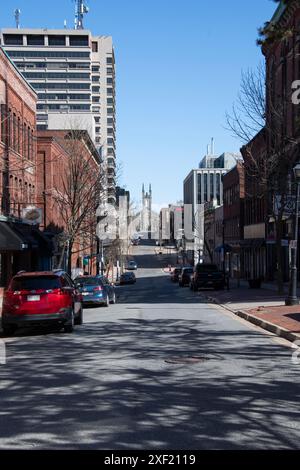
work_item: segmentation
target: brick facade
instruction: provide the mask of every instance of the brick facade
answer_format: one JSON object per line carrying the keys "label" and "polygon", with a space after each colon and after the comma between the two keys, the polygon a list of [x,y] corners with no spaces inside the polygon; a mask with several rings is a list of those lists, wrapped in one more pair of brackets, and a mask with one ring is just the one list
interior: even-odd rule
{"label": "brick facade", "polygon": [[1,213],[5,215],[12,215],[20,217],[24,208],[36,202],[36,109],[37,95],[21,75],[2,49],[0,47],[0,118],[1,122],[0,129],[0,153],[1,169],[3,173],[3,177],[0,181],[0,185]]}
{"label": "brick facade", "polygon": [[[38,206],[43,208],[43,218],[42,227],[47,233],[51,232],[55,235],[62,234],[65,229],[65,222],[60,213],[59,207],[55,200],[54,194],[59,193],[63,194],[65,177],[70,170],[69,162],[70,158],[69,150],[66,142],[70,142],[70,137],[76,141],[75,143],[81,156],[88,162],[95,174],[100,173],[99,156],[86,131],[79,131],[80,136],[75,139],[75,133],[72,131],[60,130],[62,131],[48,130],[38,131],[37,156],[37,165],[39,170],[37,173],[37,200]],[[72,268],[79,268],[84,269],[83,264],[83,260],[84,256],[90,256],[90,260],[87,269],[91,274],[96,274],[96,258],[97,246],[93,235],[87,233],[84,238],[77,237],[73,247],[74,254],[72,257]],[[56,256],[54,260],[54,267],[57,267],[60,258],[62,247],[62,243],[57,241],[59,237],[56,237]]]}

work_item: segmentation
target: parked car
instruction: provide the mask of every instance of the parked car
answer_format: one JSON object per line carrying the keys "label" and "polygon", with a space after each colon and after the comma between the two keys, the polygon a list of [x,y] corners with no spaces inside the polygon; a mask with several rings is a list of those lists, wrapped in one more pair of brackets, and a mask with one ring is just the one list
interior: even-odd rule
{"label": "parked car", "polygon": [[115,304],[116,302],[116,297],[114,285],[111,283],[109,281],[105,276],[98,275],[96,276],[80,276],[75,279],[75,283],[82,295],[83,305],[103,305],[108,307],[110,303]]}
{"label": "parked car", "polygon": [[132,261],[129,261],[126,267],[127,270],[137,270],[137,264],[134,260],[130,260]]}
{"label": "parked car", "polygon": [[8,287],[4,294],[2,313],[2,327],[5,335],[10,335],[14,333],[18,327],[23,327],[36,325],[57,324],[64,328],[65,333],[71,333],[75,324],[83,324],[82,296],[67,273],[59,270],[54,271],[40,272],[28,272],[22,271],[12,278]]}
{"label": "parked car", "polygon": [[136,277],[134,273],[132,272],[124,272],[120,277],[120,285],[130,284],[134,284],[136,281]]}
{"label": "parked car", "polygon": [[176,267],[176,269],[175,267],[171,273],[171,281],[174,282],[178,282],[179,280],[179,274],[181,273],[182,267]]}
{"label": "parked car", "polygon": [[193,274],[194,270],[195,269],[191,266],[192,267],[183,267],[179,275],[179,285],[180,287],[189,286],[191,281],[191,278]]}
{"label": "parked car", "polygon": [[224,289],[225,285],[225,280],[224,273],[218,269],[217,265],[213,264],[204,264],[198,263],[195,267],[193,275],[191,279],[190,288],[196,292],[199,288],[207,287],[211,287],[215,289]]}

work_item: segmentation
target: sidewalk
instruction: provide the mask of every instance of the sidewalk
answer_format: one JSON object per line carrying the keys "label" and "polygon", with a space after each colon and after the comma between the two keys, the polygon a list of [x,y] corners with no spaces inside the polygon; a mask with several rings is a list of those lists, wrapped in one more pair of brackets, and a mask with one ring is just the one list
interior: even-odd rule
{"label": "sidewalk", "polygon": [[292,342],[300,339],[300,306],[289,307],[285,306],[285,295],[280,297],[270,284],[259,289],[251,289],[246,287],[246,283],[241,283],[241,287],[232,286],[229,291],[225,290],[216,292],[212,291],[201,291],[210,302],[219,304],[233,313],[267,330]]}

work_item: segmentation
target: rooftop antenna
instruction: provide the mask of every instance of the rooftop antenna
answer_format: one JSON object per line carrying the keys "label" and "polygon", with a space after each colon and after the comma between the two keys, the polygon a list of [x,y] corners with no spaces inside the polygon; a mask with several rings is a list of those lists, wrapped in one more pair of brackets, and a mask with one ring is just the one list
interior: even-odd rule
{"label": "rooftop antenna", "polygon": [[16,28],[19,29],[20,29],[20,18],[21,10],[19,9],[15,9],[14,13],[16,24]]}
{"label": "rooftop antenna", "polygon": [[85,1],[87,0],[74,0],[75,2],[75,30],[80,30],[84,29],[83,22],[84,15],[88,13],[89,12],[89,8],[85,5]]}
{"label": "rooftop antenna", "polygon": [[214,155],[214,138],[212,138],[211,141],[211,154]]}
{"label": "rooftop antenna", "polygon": [[64,29],[67,29],[67,20],[64,20]]}

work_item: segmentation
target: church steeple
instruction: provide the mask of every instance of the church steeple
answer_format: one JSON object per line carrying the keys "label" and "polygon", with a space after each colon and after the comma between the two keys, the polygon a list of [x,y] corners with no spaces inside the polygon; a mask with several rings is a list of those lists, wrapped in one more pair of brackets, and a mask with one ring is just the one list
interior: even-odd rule
{"label": "church steeple", "polygon": [[149,233],[151,232],[152,220],[152,214],[151,216],[152,208],[152,188],[150,183],[149,186],[149,192],[145,192],[145,186],[143,182],[142,189],[142,201],[141,222],[141,227],[142,231],[145,231]]}

